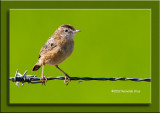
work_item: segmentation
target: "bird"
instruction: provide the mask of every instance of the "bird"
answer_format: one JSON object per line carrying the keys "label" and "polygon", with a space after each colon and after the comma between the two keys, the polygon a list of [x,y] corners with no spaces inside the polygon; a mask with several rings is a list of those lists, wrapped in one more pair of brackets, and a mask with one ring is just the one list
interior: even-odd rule
{"label": "bird", "polygon": [[42,76],[41,74],[42,85],[44,84],[45,86],[45,79],[47,82],[47,77],[44,76],[44,67],[46,64],[55,66],[56,68],[62,72],[65,76],[64,82],[67,86],[71,80],[70,76],[60,68],[59,67],[58,65],[64,61],[64,60],[70,56],[73,51],[74,47],[74,42],[73,38],[77,32],[81,32],[80,30],[76,30],[72,25],[68,24],[63,24],[55,30],[54,34],[50,37],[41,49],[39,54],[38,61],[34,66],[32,69],[32,71],[37,71],[42,65]]}

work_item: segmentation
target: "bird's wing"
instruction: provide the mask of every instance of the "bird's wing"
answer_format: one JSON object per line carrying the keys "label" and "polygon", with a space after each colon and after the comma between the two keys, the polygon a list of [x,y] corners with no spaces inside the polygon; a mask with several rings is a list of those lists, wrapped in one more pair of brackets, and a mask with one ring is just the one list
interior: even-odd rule
{"label": "bird's wing", "polygon": [[50,37],[45,44],[41,49],[39,54],[39,58],[43,55],[50,51],[57,46],[57,45],[54,40],[53,37]]}

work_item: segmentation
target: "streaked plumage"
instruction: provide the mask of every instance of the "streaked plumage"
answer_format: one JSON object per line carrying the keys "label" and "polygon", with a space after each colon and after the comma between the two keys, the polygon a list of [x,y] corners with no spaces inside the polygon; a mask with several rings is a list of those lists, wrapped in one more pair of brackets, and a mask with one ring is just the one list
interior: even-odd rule
{"label": "streaked plumage", "polygon": [[[70,78],[67,74],[58,67],[58,65],[71,55],[72,52],[74,47],[74,43],[73,38],[76,32],[80,32],[79,30],[75,30],[73,26],[64,24],[65,25],[60,26],[55,32],[54,35],[49,38],[45,44],[41,49],[39,55],[38,61],[35,65],[32,70],[35,71],[39,69],[40,67],[46,65],[44,64],[54,65],[65,74],[66,77],[65,82],[66,82],[67,77]],[[42,69],[42,78],[44,78],[43,71],[44,66]]]}

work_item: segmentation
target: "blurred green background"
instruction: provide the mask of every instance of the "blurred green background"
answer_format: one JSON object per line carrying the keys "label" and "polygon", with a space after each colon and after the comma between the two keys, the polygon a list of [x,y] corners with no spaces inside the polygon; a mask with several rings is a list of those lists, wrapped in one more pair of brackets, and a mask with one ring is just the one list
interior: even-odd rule
{"label": "blurred green background", "polygon": [[[37,10],[33,9],[27,10],[15,9],[11,9],[9,13],[10,29],[9,39],[10,49],[9,58],[10,62],[9,73],[10,77],[14,77],[17,67],[22,74],[25,70],[29,70],[27,74],[41,76],[41,69],[35,72],[32,72],[32,68],[37,61],[40,49],[59,26],[63,24],[71,24],[77,29],[81,30],[82,32],[76,34],[74,38],[75,44],[74,50],[71,56],[61,64],[59,66],[72,77],[108,77],[106,78],[115,77],[142,78],[151,78],[151,54],[151,16],[151,10],[145,10],[105,10],[102,9],[94,10],[85,9],[81,10],[59,10],[43,9]],[[71,81],[67,87],[62,80],[47,81],[46,87],[39,84],[29,84],[25,83],[23,87],[18,87],[11,81],[9,85],[9,101],[11,104],[18,103],[54,103],[52,104],[61,103],[151,103],[151,82],[119,81],[85,81],[80,84],[76,81]],[[53,76],[65,76],[53,66],[45,65],[44,75],[48,77]],[[141,93],[113,93],[112,90],[139,90]]]}

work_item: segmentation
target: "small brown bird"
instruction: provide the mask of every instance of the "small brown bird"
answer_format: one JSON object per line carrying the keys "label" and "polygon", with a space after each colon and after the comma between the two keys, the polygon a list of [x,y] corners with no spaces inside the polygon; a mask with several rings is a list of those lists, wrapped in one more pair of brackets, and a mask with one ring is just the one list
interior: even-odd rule
{"label": "small brown bird", "polygon": [[[80,30],[76,30],[72,25],[63,24],[65,25],[61,25],[54,33],[53,36],[50,37],[45,44],[41,49],[39,55],[38,61],[33,68],[32,71],[37,71],[42,65],[42,74],[41,76],[42,84],[46,85],[45,84],[45,78],[47,81],[47,79],[44,75],[44,68],[45,64],[53,65],[58,69],[65,74],[65,79],[64,81],[66,86],[70,80],[70,79],[69,75],[59,68],[58,65],[71,55],[72,52],[74,47],[74,42],[73,38],[77,32],[80,32]],[[69,78],[69,81],[68,80]]]}

